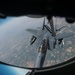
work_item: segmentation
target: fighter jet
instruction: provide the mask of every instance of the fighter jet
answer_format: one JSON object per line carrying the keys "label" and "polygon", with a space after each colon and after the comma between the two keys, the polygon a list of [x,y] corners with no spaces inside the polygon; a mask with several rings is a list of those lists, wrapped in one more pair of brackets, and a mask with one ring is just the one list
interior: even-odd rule
{"label": "fighter jet", "polygon": [[[48,42],[47,42],[47,47],[49,50],[52,50],[55,49],[57,46],[61,48],[63,48],[64,45],[64,38],[66,38],[75,35],[74,33],[70,33],[70,32],[64,34],[63,31],[67,29],[67,26],[63,26],[59,28],[54,28],[54,25],[53,24],[52,25],[50,24],[50,26],[49,26],[45,24],[45,17],[43,22],[43,27],[36,30],[36,29],[26,29],[26,31],[28,31],[29,33],[33,34],[30,40],[30,45],[34,44],[35,41],[36,41],[36,39],[43,40],[44,38],[46,38]],[[51,40],[51,37],[53,40]],[[47,38],[46,37],[47,37]]]}
{"label": "fighter jet", "polygon": [[45,17],[44,19],[42,28],[37,29],[39,28],[35,29],[26,29],[26,31],[32,34],[33,34],[30,40],[30,45],[33,45],[38,38],[39,42],[42,42],[38,44],[40,45],[37,46],[39,46],[38,51],[38,55],[36,59],[35,68],[42,68],[45,60],[45,57],[48,49],[49,50],[51,51],[57,48],[61,48],[60,49],[64,47],[64,38],[65,38],[75,35],[75,34],[70,32],[64,33],[65,30],[67,30],[67,26],[63,26],[59,28],[54,27],[54,24],[51,22],[53,22],[52,18],[50,22],[49,21],[50,25],[49,27],[46,23],[45,25]]}

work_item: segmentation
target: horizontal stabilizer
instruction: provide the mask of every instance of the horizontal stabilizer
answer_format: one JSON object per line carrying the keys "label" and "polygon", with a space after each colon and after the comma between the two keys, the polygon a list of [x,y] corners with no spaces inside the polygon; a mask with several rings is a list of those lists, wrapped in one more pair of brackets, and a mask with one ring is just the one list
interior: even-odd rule
{"label": "horizontal stabilizer", "polygon": [[36,34],[38,31],[34,29],[26,29],[26,31],[36,36]]}

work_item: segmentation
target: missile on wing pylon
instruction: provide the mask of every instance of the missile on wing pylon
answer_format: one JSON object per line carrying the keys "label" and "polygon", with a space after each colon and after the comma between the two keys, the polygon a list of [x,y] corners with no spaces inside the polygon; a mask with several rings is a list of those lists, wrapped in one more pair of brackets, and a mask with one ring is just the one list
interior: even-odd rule
{"label": "missile on wing pylon", "polygon": [[35,42],[37,38],[34,36],[32,36],[30,40],[30,45],[31,45]]}

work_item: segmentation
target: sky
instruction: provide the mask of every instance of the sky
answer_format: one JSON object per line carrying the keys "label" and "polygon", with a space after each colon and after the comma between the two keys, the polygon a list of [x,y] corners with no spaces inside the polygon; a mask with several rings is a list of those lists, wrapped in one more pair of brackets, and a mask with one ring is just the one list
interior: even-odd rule
{"label": "sky", "polygon": [[0,25],[2,25],[7,22],[13,19],[15,17],[8,17],[6,18],[0,18]]}
{"label": "sky", "polygon": [[31,70],[27,69],[20,68],[11,66],[3,65],[5,64],[0,64],[0,75],[24,75],[28,73],[29,72],[31,72]]}

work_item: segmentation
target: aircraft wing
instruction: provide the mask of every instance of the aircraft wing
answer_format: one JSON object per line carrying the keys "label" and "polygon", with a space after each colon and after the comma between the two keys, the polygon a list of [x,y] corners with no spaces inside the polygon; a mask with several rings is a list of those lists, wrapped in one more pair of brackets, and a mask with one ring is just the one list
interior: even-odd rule
{"label": "aircraft wing", "polygon": [[26,31],[32,34],[36,37],[42,39],[40,38],[44,38],[43,37],[47,31],[46,29],[43,31],[39,29],[40,30],[32,29],[26,29]]}
{"label": "aircraft wing", "polygon": [[67,27],[68,26],[63,26],[58,29],[55,30],[57,31],[61,31],[62,29],[62,31],[66,29]]}
{"label": "aircraft wing", "polygon": [[57,34],[55,38],[58,39],[71,37],[71,36],[75,35],[75,33],[71,33],[70,32],[66,33],[61,33]]}
{"label": "aircraft wing", "polygon": [[36,35],[38,31],[34,29],[26,29],[26,31],[34,35],[34,36],[38,36]]}

